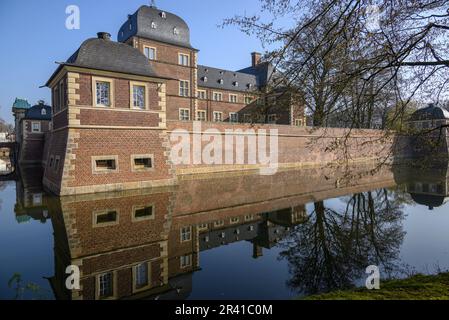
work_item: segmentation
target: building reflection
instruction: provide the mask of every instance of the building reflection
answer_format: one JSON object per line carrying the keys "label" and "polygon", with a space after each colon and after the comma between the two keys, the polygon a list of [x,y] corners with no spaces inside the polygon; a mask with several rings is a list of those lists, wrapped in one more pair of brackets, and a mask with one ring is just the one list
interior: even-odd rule
{"label": "building reflection", "polygon": [[431,210],[438,207],[441,207],[449,201],[449,173],[448,166],[439,164],[438,166],[432,165],[425,165],[424,167],[414,168],[414,170],[410,170],[409,181],[407,184],[407,191],[411,196],[415,203],[426,206]]}
{"label": "building reflection", "polygon": [[[297,278],[295,271],[311,271],[298,264],[297,250],[308,248],[300,244],[321,239],[321,243],[328,242],[345,249],[341,259],[334,259],[339,265],[330,266],[328,261],[327,270],[350,270],[351,246],[342,246],[350,241],[367,244],[367,239],[388,240],[389,246],[376,247],[380,259],[393,259],[396,245],[401,244],[400,233],[400,204],[393,207],[396,211],[385,212],[384,207],[378,204],[389,198],[390,194],[371,194],[371,190],[387,190],[396,186],[400,175],[387,168],[373,172],[367,168],[352,168],[350,172],[336,168],[324,168],[280,172],[274,176],[262,176],[255,174],[230,174],[211,176],[184,177],[177,187],[58,198],[46,195],[33,177],[35,171],[31,171],[18,183],[16,217],[26,216],[43,221],[51,217],[54,233],[54,251],[55,267],[54,276],[49,279],[57,299],[187,299],[192,291],[192,275],[201,269],[200,252],[242,241],[250,242],[254,249],[247,254],[256,259],[263,255],[264,249],[285,245],[283,255],[289,262],[292,273],[291,286],[306,290],[304,277]],[[350,194],[359,198],[348,198],[348,208],[358,207],[367,209],[362,212],[335,213],[325,206],[323,200],[341,197]],[[71,265],[79,266],[81,274],[81,289],[69,291],[66,286],[66,268]],[[316,227],[329,227],[333,222],[333,230],[348,231],[347,236],[335,239],[315,238],[309,231],[327,231]],[[348,217],[355,215],[359,217],[365,232],[361,242],[357,242],[353,229],[349,228]],[[388,220],[397,215],[393,229],[381,229],[383,219],[375,220],[374,213]],[[315,203],[315,211],[307,214],[306,203]],[[306,256],[311,260],[314,255],[310,251]],[[386,239],[374,238],[385,233]],[[358,259],[358,267],[366,262]],[[296,241],[296,247],[287,245]],[[335,215],[347,218],[335,219]]]}

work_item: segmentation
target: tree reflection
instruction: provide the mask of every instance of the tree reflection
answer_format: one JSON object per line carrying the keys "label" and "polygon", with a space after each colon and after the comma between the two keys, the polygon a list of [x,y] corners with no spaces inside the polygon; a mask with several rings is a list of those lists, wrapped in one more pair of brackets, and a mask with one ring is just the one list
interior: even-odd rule
{"label": "tree reflection", "polygon": [[306,222],[296,227],[282,244],[284,250],[281,254],[281,258],[287,259],[292,277],[287,283],[293,289],[306,294],[311,294],[352,287],[355,281],[365,276],[365,268],[370,265],[376,265],[380,267],[384,274],[389,275],[397,269],[395,263],[399,254],[399,250],[405,234],[402,228],[402,221],[404,217],[402,200],[396,193],[383,189],[378,191],[355,194],[349,197],[341,198],[342,202],[336,205],[328,205],[322,201],[314,203],[314,210],[309,214]]}

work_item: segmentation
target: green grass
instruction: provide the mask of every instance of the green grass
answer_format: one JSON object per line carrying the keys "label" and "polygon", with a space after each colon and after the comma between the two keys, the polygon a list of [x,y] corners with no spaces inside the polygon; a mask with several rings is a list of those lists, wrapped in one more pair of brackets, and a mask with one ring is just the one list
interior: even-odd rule
{"label": "green grass", "polygon": [[337,291],[326,294],[317,295],[306,297],[305,300],[449,300],[449,273],[441,273],[441,274],[430,276],[416,275],[407,279],[399,280],[393,280],[382,282],[380,290],[368,290],[365,288],[359,288],[347,291]]}

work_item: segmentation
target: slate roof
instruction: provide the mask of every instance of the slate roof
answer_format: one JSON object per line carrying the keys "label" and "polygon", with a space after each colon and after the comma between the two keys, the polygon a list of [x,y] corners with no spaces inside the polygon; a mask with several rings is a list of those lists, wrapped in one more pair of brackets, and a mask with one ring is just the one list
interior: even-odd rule
{"label": "slate roof", "polygon": [[[190,30],[186,22],[178,16],[168,12],[160,10],[153,6],[149,6],[143,5],[133,14],[128,16],[128,20],[123,24],[119,31],[117,38],[119,42],[126,42],[130,37],[136,36],[174,45],[193,49],[190,43]],[[177,34],[173,31],[176,27]]]}
{"label": "slate roof", "polygon": [[92,38],[83,42],[79,48],[66,62],[61,64],[60,66],[50,78],[47,83],[48,84],[63,66],[73,66],[99,70],[116,72],[135,75],[160,78],[152,68],[148,62],[147,58],[137,49],[122,43],[112,41],[108,39],[100,38],[103,35],[108,33],[98,33],[98,38]]}
{"label": "slate roof", "polygon": [[[26,111],[24,119],[29,120],[43,120],[50,121],[51,119],[51,107],[46,105],[42,103],[39,104],[32,107]],[[45,114],[41,114],[43,109],[45,110]]]}
{"label": "slate roof", "polygon": [[263,62],[255,66],[251,66],[247,68],[239,70],[238,71],[238,72],[247,74],[255,76],[257,80],[257,85],[260,87],[266,86],[273,76],[274,70],[274,68],[272,64],[268,62]]}
{"label": "slate roof", "polygon": [[[258,80],[256,76],[250,74],[232,71],[210,67],[202,65],[198,65],[198,86],[203,87],[215,89],[231,90],[236,91],[251,91],[257,88],[258,84]],[[219,81],[222,80],[222,83]]]}
{"label": "slate roof", "polygon": [[414,202],[418,204],[423,205],[429,207],[430,210],[434,210],[432,209],[440,207],[443,205],[448,202],[449,199],[443,196],[435,195],[428,195],[412,193],[410,195]]}
{"label": "slate roof", "polygon": [[411,115],[410,120],[411,121],[432,120],[440,120],[449,119],[449,112],[445,109],[441,107],[430,104],[428,107],[421,109],[418,110]]}
{"label": "slate roof", "polygon": [[14,103],[13,104],[13,108],[20,109],[29,109],[31,106],[26,99],[16,98]]}

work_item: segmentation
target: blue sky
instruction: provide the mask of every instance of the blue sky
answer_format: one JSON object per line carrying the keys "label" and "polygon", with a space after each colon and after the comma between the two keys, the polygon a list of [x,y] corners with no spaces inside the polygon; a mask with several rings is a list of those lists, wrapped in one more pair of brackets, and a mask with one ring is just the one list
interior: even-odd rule
{"label": "blue sky", "polygon": [[[40,99],[50,102],[50,93],[48,88],[39,89],[46,81],[56,68],[55,61],[65,61],[79,46],[85,39],[96,36],[97,31],[109,31],[116,40],[118,30],[129,14],[134,13],[140,5],[149,4],[150,1],[136,0],[73,0],[69,1],[63,0],[0,0],[0,28],[2,32],[0,52],[0,117],[12,123],[11,105],[16,97],[26,98],[31,104]],[[258,14],[260,10],[259,0],[191,0],[187,1],[173,0],[156,0],[157,7],[181,16],[190,25],[192,45],[200,50],[199,63],[212,66],[234,70],[248,66],[250,62],[250,52],[255,51],[262,51],[259,41],[242,33],[235,27],[218,28],[223,19],[239,14]],[[69,30],[65,28],[66,15],[65,10],[68,5],[76,5],[80,8],[81,26],[80,30]]]}

